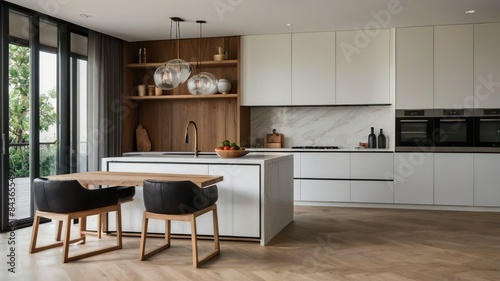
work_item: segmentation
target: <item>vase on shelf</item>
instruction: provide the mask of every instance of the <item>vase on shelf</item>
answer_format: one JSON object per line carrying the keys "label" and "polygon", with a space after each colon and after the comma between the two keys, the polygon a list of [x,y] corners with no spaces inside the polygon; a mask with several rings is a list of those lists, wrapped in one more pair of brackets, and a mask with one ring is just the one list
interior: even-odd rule
{"label": "vase on shelf", "polygon": [[368,137],[368,148],[377,148],[377,138],[374,132],[374,127],[371,127],[371,132]]}
{"label": "vase on shelf", "polygon": [[219,79],[217,85],[218,92],[219,92],[223,94],[228,94],[231,90],[231,83],[229,80],[225,79]]}
{"label": "vase on shelf", "polygon": [[383,129],[380,129],[380,134],[378,136],[378,148],[386,148],[386,138],[384,134],[383,133]]}

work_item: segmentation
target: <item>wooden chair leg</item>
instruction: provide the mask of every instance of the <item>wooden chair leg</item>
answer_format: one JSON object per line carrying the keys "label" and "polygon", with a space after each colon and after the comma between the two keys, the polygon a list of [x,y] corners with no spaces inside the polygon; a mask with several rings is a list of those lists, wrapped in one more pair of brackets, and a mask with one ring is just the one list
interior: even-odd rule
{"label": "wooden chair leg", "polygon": [[61,220],[57,220],[56,225],[56,241],[61,241],[61,235],[63,222]]}
{"label": "wooden chair leg", "polygon": [[192,251],[193,267],[197,268],[198,266],[198,257],[197,238],[196,219],[197,218],[193,215],[191,219],[191,233],[192,247]]}
{"label": "wooden chair leg", "polygon": [[97,238],[100,239],[102,238],[102,222],[103,224],[102,218],[102,214],[98,214],[97,217]]}
{"label": "wooden chair leg", "polygon": [[171,221],[169,220],[165,220],[165,237],[166,243],[170,245],[171,238],[170,235],[170,231]]}
{"label": "wooden chair leg", "polygon": [[213,218],[213,224],[214,242],[214,247],[217,252],[220,253],[220,247],[219,234],[218,223],[218,219],[217,208],[215,207],[216,208],[212,210]]}
{"label": "wooden chair leg", "polygon": [[86,228],[87,216],[78,218],[79,222],[79,237],[81,240],[80,244],[85,244],[86,240],[86,236],[84,232],[86,231],[87,227]]}
{"label": "wooden chair leg", "polygon": [[166,223],[166,228],[168,228],[168,233],[166,230],[165,234],[165,238],[166,242],[155,249],[148,252],[146,252],[146,248],[147,228],[149,219],[148,214],[146,211],[143,216],[143,226],[141,234],[140,251],[139,256],[139,260],[141,261],[150,257],[170,247],[170,222]]}
{"label": "wooden chair leg", "polygon": [[139,259],[141,262],[144,258],[145,260],[145,249],[147,233],[148,223],[148,219],[145,213],[144,212],[143,217],[142,230],[140,244],[140,248]]}
{"label": "wooden chair leg", "polygon": [[62,258],[62,262],[65,263],[68,261],[69,255],[70,234],[71,226],[71,219],[69,216],[64,220],[65,230],[63,241],[63,247]]}
{"label": "wooden chair leg", "polygon": [[36,243],[38,234],[40,218],[37,211],[36,210],[33,221],[32,237],[31,235],[30,247],[29,251],[30,253],[34,253],[36,248]]}
{"label": "wooden chair leg", "polygon": [[122,241],[122,225],[121,210],[121,206],[120,204],[116,212],[116,220],[117,238],[117,244],[120,250],[123,246]]}
{"label": "wooden chair leg", "polygon": [[[198,267],[213,257],[219,254],[220,254],[220,246],[218,228],[217,206],[214,204],[211,208],[212,213],[213,217],[214,237],[214,249],[200,260],[198,258],[197,244],[194,240],[192,241],[193,247],[193,265],[194,267]],[[196,216],[195,218],[194,216],[192,225],[194,225],[194,229],[192,229],[192,234],[195,239],[196,239]],[[196,254],[195,251],[195,246],[196,248]]]}

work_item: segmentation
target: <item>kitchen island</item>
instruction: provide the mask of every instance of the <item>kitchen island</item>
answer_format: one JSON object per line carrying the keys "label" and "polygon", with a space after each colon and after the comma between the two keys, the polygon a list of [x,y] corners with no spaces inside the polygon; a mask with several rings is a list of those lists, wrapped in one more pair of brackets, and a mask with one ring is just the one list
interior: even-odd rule
{"label": "kitchen island", "polygon": [[[240,158],[223,159],[213,154],[203,154],[195,159],[192,154],[178,153],[148,153],[142,154],[136,153],[122,157],[104,158],[102,164],[102,171],[165,173],[211,175],[219,175],[224,177],[223,181],[217,184],[219,192],[218,206],[219,232],[222,237],[259,241],[261,245],[265,245],[288,224],[293,220],[293,154],[267,154],[252,153]],[[137,186],[134,201],[122,205],[122,227],[124,232],[140,233],[144,208],[142,186]],[[212,235],[212,224],[210,216],[203,216],[198,219],[198,235]],[[184,222],[172,222],[172,234],[190,234],[190,225]],[[147,233],[164,233],[164,221],[151,221]],[[108,230],[114,231],[114,218],[109,217]]]}

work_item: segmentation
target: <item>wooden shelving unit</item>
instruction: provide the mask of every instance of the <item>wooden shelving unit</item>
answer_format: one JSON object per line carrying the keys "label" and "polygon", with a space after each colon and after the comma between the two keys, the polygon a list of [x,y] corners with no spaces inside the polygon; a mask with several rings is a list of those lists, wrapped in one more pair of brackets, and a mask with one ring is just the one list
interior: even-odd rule
{"label": "wooden shelving unit", "polygon": [[[196,39],[163,40],[125,43],[124,54],[124,61],[123,89],[125,105],[122,135],[122,152],[132,152],[136,150],[135,130],[140,123],[147,131],[152,145],[152,151],[191,151],[193,143],[184,144],[184,130],[189,121],[195,121],[198,128],[199,150],[204,151],[212,151],[220,141],[227,139],[234,141],[243,146],[249,146],[250,140],[250,109],[246,107],[240,107],[240,97],[239,93],[240,85],[240,36],[235,36]],[[137,85],[153,85],[153,77],[155,70],[169,60],[179,58],[190,63],[193,67],[193,73],[197,74],[199,61],[203,71],[211,72],[217,79],[226,78],[232,83],[232,91],[228,94],[191,95],[187,88],[187,83],[183,83],[174,90],[164,91],[162,96],[138,96]],[[212,60],[219,47],[223,47],[227,52],[229,60],[217,61]],[[139,63],[139,48],[147,48],[147,63]],[[200,45],[204,47],[200,55],[199,49]]]}
{"label": "wooden shelving unit", "polygon": [[238,94],[212,94],[208,95],[172,95],[150,96],[131,96],[127,97],[127,99],[132,100],[164,100],[162,99],[171,100],[193,99],[236,99],[238,98]]}
{"label": "wooden shelving unit", "polygon": [[[207,67],[218,67],[235,66],[239,63],[238,62],[237,60],[225,60],[221,61],[204,61],[200,62],[201,65]],[[135,68],[140,69],[153,68],[157,68],[163,65],[167,62],[162,62],[160,63],[131,63],[126,65],[127,68]],[[195,62],[187,62],[191,65],[195,66],[199,63]]]}

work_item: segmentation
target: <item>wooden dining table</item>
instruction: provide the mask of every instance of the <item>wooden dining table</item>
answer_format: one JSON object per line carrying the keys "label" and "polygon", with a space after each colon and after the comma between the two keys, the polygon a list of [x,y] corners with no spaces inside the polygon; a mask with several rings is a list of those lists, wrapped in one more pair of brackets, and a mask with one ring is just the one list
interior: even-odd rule
{"label": "wooden dining table", "polygon": [[87,187],[91,185],[96,186],[100,185],[103,186],[143,186],[143,181],[147,179],[161,181],[183,181],[188,180],[203,188],[217,183],[223,181],[223,176],[211,175],[176,174],[164,173],[154,173],[132,172],[120,172],[98,171],[94,171],[90,172],[85,172],[48,176],[48,179],[53,180],[78,180],[82,186]]}

